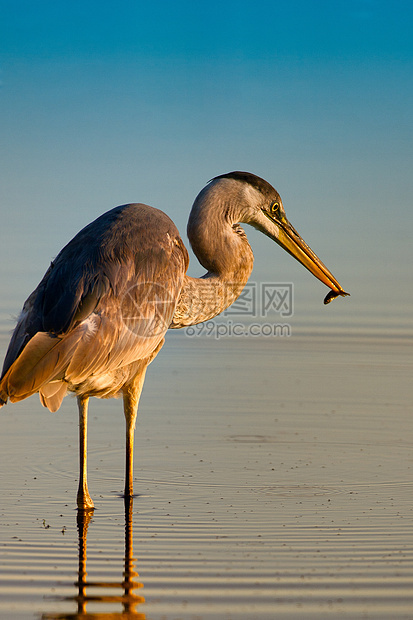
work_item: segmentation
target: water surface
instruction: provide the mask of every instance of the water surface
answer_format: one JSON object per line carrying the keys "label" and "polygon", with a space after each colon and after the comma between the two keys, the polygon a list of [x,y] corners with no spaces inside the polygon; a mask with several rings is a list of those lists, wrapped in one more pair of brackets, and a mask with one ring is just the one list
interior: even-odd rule
{"label": "water surface", "polygon": [[89,452],[89,488],[97,507],[89,522],[77,522],[75,503],[77,483],[77,416],[75,400],[68,397],[55,415],[42,408],[36,397],[1,410],[0,618],[198,618],[412,618],[413,541],[411,536],[412,450],[410,388],[411,367],[410,344],[404,339],[296,335],[289,338],[239,338],[225,339],[191,338],[172,332],[166,346],[149,370],[141,403],[135,450],[135,499],[126,512],[123,501],[124,427],[121,401],[91,401]]}

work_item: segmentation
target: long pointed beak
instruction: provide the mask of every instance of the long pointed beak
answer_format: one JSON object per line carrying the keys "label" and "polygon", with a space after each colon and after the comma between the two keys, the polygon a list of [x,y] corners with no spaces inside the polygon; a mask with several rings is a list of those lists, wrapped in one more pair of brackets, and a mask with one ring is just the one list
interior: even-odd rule
{"label": "long pointed beak", "polygon": [[333,299],[338,296],[346,296],[350,294],[345,292],[337,280],[333,275],[306,243],[285,217],[281,223],[278,219],[274,221],[279,228],[278,237],[274,240],[313,274],[318,279],[331,289],[324,299],[325,304],[329,303]]}

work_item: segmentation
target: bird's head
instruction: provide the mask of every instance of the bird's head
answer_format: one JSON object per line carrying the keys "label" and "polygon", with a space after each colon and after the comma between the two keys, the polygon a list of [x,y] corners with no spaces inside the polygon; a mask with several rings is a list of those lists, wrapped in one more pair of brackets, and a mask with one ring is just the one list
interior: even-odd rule
{"label": "bird's head", "polygon": [[313,275],[331,289],[324,299],[324,303],[328,303],[337,296],[349,296],[344,290],[336,279],[289,222],[286,216],[280,195],[267,181],[250,173],[237,171],[215,177],[210,184],[218,185],[231,183],[232,189],[228,188],[236,199],[232,203],[237,202],[240,213],[240,222],[248,223],[272,239],[310,271]]}

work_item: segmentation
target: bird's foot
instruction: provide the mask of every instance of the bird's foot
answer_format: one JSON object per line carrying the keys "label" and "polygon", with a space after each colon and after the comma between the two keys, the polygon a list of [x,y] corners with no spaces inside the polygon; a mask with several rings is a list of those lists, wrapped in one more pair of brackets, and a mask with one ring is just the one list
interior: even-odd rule
{"label": "bird's foot", "polygon": [[89,511],[94,510],[94,504],[87,489],[79,489],[77,496],[77,505],[79,510],[84,511]]}
{"label": "bird's foot", "polygon": [[136,496],[137,498],[139,494],[134,494],[133,492],[133,488],[132,490],[128,488],[127,490],[125,487],[125,490],[122,496],[124,500],[125,506],[127,505],[131,505],[133,504],[133,500]]}

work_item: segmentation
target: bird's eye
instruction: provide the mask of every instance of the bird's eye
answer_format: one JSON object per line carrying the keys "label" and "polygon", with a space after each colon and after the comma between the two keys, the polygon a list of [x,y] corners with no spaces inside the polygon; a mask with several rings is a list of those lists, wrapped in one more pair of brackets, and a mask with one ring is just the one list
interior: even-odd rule
{"label": "bird's eye", "polygon": [[270,207],[270,210],[272,214],[276,214],[279,209],[279,205],[280,206],[278,202],[273,202]]}

